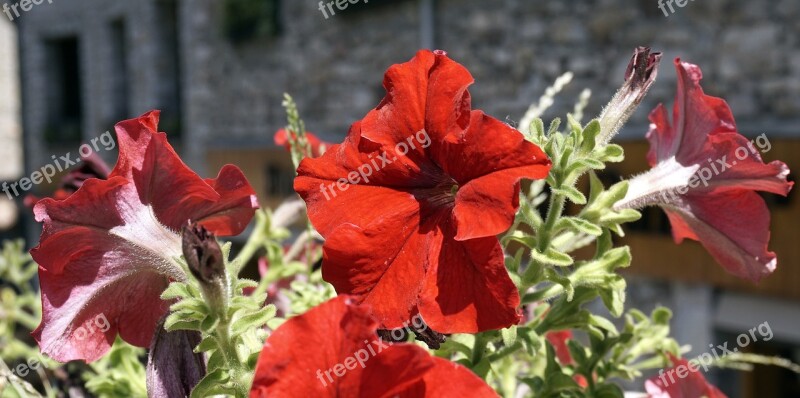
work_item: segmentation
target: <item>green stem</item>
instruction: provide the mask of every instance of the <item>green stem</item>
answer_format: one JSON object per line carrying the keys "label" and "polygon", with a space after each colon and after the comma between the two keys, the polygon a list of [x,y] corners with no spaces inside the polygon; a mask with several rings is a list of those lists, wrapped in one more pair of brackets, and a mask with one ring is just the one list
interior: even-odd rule
{"label": "green stem", "polygon": [[[537,231],[538,239],[538,245],[537,250],[542,253],[545,253],[551,242],[552,232],[563,211],[567,197],[553,192],[550,197],[548,212],[544,223],[541,228]],[[522,277],[522,282],[521,291],[524,292],[531,286],[536,283],[536,271],[540,268],[532,262],[524,271]]]}
{"label": "green stem", "polygon": [[262,246],[266,237],[265,233],[267,216],[258,211],[256,213],[256,221],[253,232],[249,236],[247,241],[241,250],[233,261],[236,266],[236,274],[248,263]]}
{"label": "green stem", "polygon": [[486,347],[489,342],[489,338],[483,333],[479,333],[475,335],[475,343],[473,349],[471,361],[473,368],[478,365],[483,358],[483,356],[486,350]]}
{"label": "green stem", "polygon": [[495,362],[508,356],[514,353],[522,348],[522,344],[518,341],[512,345],[504,348],[494,353],[490,354],[488,358],[490,362]]}
{"label": "green stem", "polygon": [[566,196],[559,194],[551,194],[550,203],[545,222],[540,231],[538,243],[538,250],[543,253],[545,252],[550,245],[552,236],[552,232],[558,220],[561,216],[566,202]]}

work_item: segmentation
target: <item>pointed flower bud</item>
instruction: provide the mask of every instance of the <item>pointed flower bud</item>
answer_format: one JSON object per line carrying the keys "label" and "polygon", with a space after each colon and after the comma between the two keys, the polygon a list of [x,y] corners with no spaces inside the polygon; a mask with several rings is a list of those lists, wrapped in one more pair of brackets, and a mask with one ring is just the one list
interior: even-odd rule
{"label": "pointed flower bud", "polygon": [[206,374],[206,367],[202,353],[195,353],[194,349],[201,341],[201,334],[195,331],[181,330],[170,332],[163,329],[163,318],[150,345],[146,370],[148,398],[188,397],[193,389]]}
{"label": "pointed flower bud", "polygon": [[207,283],[219,278],[223,277],[225,272],[221,249],[213,234],[208,231],[202,226],[196,223],[189,221],[182,231],[182,248],[184,256],[190,271],[198,281]]}
{"label": "pointed flower bud", "polygon": [[602,112],[600,116],[601,133],[597,141],[601,144],[606,144],[616,135],[619,130],[628,120],[649,90],[657,75],[657,69],[661,59],[661,53],[656,52],[651,53],[649,47],[637,47],[625,73],[625,82]]}

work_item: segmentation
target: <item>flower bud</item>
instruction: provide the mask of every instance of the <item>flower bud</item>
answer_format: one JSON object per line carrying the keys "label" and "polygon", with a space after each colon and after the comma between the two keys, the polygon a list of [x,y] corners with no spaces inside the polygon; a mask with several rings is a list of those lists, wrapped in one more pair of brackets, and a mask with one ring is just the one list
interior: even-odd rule
{"label": "flower bud", "polygon": [[196,223],[189,221],[182,231],[182,248],[184,256],[190,271],[198,281],[207,283],[219,278],[223,277],[225,272],[221,249],[214,236],[202,226]]}
{"label": "flower bud", "polygon": [[627,121],[646,95],[657,76],[657,69],[661,59],[661,52],[651,53],[649,47],[637,47],[625,72],[625,82],[602,112],[600,116],[601,131],[598,140],[598,144],[606,145]]}

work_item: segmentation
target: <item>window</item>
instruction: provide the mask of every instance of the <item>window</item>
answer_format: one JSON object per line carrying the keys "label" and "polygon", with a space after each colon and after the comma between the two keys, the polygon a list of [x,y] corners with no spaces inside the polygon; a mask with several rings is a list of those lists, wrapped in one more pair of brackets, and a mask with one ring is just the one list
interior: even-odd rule
{"label": "window", "polygon": [[284,198],[293,194],[294,193],[293,184],[294,173],[291,171],[273,164],[274,165],[268,165],[266,174],[267,180],[267,191],[269,196],[273,198]]}
{"label": "window", "polygon": [[77,37],[68,37],[45,41],[46,75],[47,122],[44,135],[46,140],[49,144],[62,145],[70,145],[80,142],[83,125],[82,114],[82,105],[81,78],[79,44]]}
{"label": "window", "polygon": [[161,79],[158,85],[158,107],[161,111],[160,129],[168,133],[173,138],[181,136],[182,126],[181,118],[182,114],[182,94],[180,54],[178,2],[174,0],[158,0],[156,4],[157,10],[156,33],[156,61],[157,75]]}
{"label": "window", "polygon": [[224,11],[223,32],[228,39],[236,45],[253,39],[274,37],[282,33],[281,0],[223,0]]}
{"label": "window", "polygon": [[130,92],[128,70],[128,51],[126,35],[126,25],[123,19],[114,20],[110,25],[111,57],[111,97],[112,101],[110,119],[110,124],[112,125],[117,122],[131,117],[129,106],[129,98]]}

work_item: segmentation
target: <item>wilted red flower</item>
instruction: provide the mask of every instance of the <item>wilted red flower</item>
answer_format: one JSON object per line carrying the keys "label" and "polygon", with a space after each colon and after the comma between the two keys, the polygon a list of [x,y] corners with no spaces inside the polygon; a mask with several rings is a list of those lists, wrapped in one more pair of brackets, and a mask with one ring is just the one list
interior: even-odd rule
{"label": "wilted red flower", "polygon": [[[42,199],[34,208],[36,220],[44,223],[39,245],[30,252],[39,266],[44,319],[33,334],[44,353],[61,362],[77,359],[92,361],[104,355],[118,334],[133,346],[148,347],[157,323],[168,310],[168,303],[159,298],[170,280],[185,280],[186,276],[176,259],[182,255],[181,238],[177,233],[188,220],[195,221],[217,235],[235,235],[242,231],[253,216],[257,203],[253,190],[239,169],[230,165],[223,167],[216,179],[201,179],[184,164],[168,143],[164,133],[157,133],[158,111],[153,111],[138,118],[120,122],[116,127],[120,158],[107,180],[87,179],[79,190],[64,200]],[[96,320],[101,318],[107,320],[102,326]]]}
{"label": "wilted red flower", "polygon": [[714,386],[708,383],[701,373],[699,367],[695,364],[691,364],[686,359],[678,358],[670,354],[670,359],[674,366],[649,379],[644,383],[649,398],[698,398],[702,397],[711,398],[727,398],[727,396],[720,391]]}
{"label": "wilted red flower", "polygon": [[[110,169],[100,156],[92,152],[89,156],[82,157],[77,167],[71,170],[61,179],[58,189],[53,193],[52,198],[59,200],[63,200],[79,189],[87,179],[92,178],[107,179],[110,172]],[[29,193],[24,199],[24,205],[32,209],[41,198]]]}
{"label": "wilted red flower", "polygon": [[698,240],[727,271],[742,278],[756,282],[775,270],[777,256],[768,250],[770,214],[764,202],[755,191],[765,191],[787,196],[793,184],[785,179],[790,171],[784,163],[777,161],[764,164],[755,146],[737,131],[731,110],[723,99],[705,95],[700,85],[702,73],[699,67],[676,59],[675,64],[678,74],[678,87],[671,125],[665,106],[660,105],[650,113],[651,128],[647,136],[651,146],[648,158],[653,169],[631,180],[626,197],[614,206],[618,209],[659,205],[666,211],[673,228],[673,236],[678,244],[685,238]]}
{"label": "wilted red flower", "polygon": [[250,397],[408,397],[498,397],[492,389],[468,369],[447,360],[429,355],[424,349],[412,344],[390,344],[381,340],[376,333],[377,323],[370,315],[367,308],[356,304],[351,297],[341,295],[314,308],[302,315],[290,319],[275,330],[267,340],[259,357]]}
{"label": "wilted red flower", "polygon": [[324,237],[323,277],[341,293],[356,295],[373,309],[383,329],[400,328],[418,313],[433,330],[444,333],[469,333],[506,327],[518,321],[519,295],[504,266],[502,249],[496,236],[511,225],[519,201],[519,180],[523,178],[545,178],[551,163],[539,148],[524,139],[521,133],[480,111],[472,111],[468,87],[474,80],[464,67],[448,58],[444,52],[422,50],[408,63],[393,66],[387,72],[383,84],[388,93],[379,106],[353,125],[343,144],[333,146],[320,158],[302,160],[294,188],[307,203],[309,218]]}
{"label": "wilted red flower", "polygon": [[[320,140],[317,136],[310,132],[306,132],[305,135],[311,149],[311,157],[320,157],[332,144]],[[287,150],[291,150],[291,144],[288,138],[287,131],[284,129],[279,129],[274,136],[274,141],[276,145],[284,146]]]}

